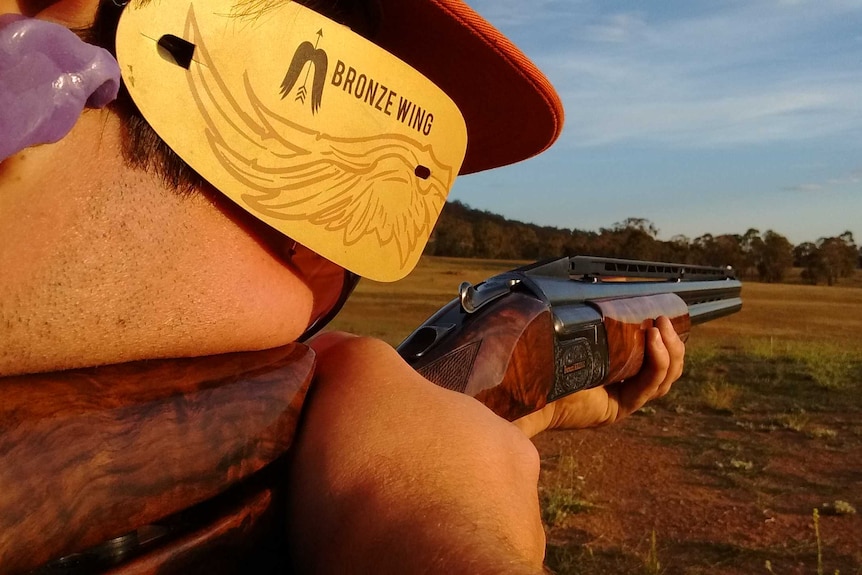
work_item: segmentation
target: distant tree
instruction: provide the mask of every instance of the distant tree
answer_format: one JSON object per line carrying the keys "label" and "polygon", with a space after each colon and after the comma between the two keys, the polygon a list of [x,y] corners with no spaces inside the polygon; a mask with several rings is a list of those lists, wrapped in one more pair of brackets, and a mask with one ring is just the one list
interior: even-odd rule
{"label": "distant tree", "polygon": [[644,218],[629,217],[622,221],[614,224],[613,229],[615,231],[639,231],[653,238],[657,237],[659,232],[658,228],[654,224],[654,223]]}
{"label": "distant tree", "polygon": [[473,210],[460,202],[454,201],[446,204],[443,209],[440,217],[432,233],[424,253],[428,255],[435,255],[455,257],[475,257],[475,242],[471,220]]}
{"label": "distant tree", "polygon": [[739,268],[740,275],[743,277],[754,277],[759,274],[759,259],[765,248],[763,239],[759,231],[754,228],[749,228],[740,240],[741,248],[744,255],[743,261]]}
{"label": "distant tree", "polygon": [[569,253],[569,240],[571,236],[571,231],[548,227],[543,227],[536,230],[540,252],[539,259],[569,256],[578,254]]}
{"label": "distant tree", "polygon": [[[859,256],[862,254],[862,249],[855,244],[854,237],[851,231],[846,231],[838,237],[843,241],[847,247],[847,251],[846,256],[848,260],[853,260],[854,263],[853,268],[862,267],[862,261]],[[853,273],[852,269],[848,273],[847,277],[851,276]]]}
{"label": "distant tree", "polygon": [[769,229],[763,236],[761,241],[756,244],[755,258],[758,274],[761,281],[773,283],[782,281],[788,270],[793,266],[793,246],[787,238]]}
{"label": "distant tree", "polygon": [[810,260],[817,250],[817,244],[810,242],[804,242],[794,247],[793,251],[794,257],[794,266],[805,268]]}
{"label": "distant tree", "polygon": [[855,244],[852,233],[846,232],[839,237],[821,238],[816,245],[816,249],[808,254],[803,275],[805,279],[811,283],[817,283],[824,281],[831,286],[838,282],[840,278],[850,277],[858,266],[858,249]]}
{"label": "distant tree", "polygon": [[572,230],[567,239],[565,246],[565,255],[581,255],[602,256],[607,254],[603,252],[600,243],[600,236],[594,232],[578,230]]}
{"label": "distant tree", "polygon": [[712,234],[707,233],[692,240],[690,247],[690,252],[695,261],[704,265],[709,265],[707,258],[707,254],[711,251],[711,247],[714,242],[714,238]]}
{"label": "distant tree", "polygon": [[500,224],[490,219],[484,218],[474,223],[473,228],[473,232],[475,240],[475,253],[477,257],[496,259],[507,259],[512,258],[508,251],[506,232]]}
{"label": "distant tree", "polygon": [[498,214],[474,209],[458,201],[447,202],[424,253],[431,255],[533,260],[572,255],[589,255],[734,267],[740,277],[773,282],[782,280],[791,265],[802,266],[805,281],[833,284],[862,266],[862,247],[856,245],[853,234],[847,231],[838,236],[792,246],[785,237],[771,230],[762,235],[758,229],[750,228],[742,235],[715,235],[707,233],[693,239],[678,234],[669,241],[658,241],[658,228],[646,218],[629,217],[599,231],[571,230],[507,220]]}
{"label": "distant tree", "polygon": [[615,223],[611,229],[600,228],[601,244],[602,255],[619,258],[647,260],[659,260],[662,251],[661,244],[655,239],[659,231],[652,222],[643,218],[634,218],[630,217],[623,221]]}
{"label": "distant tree", "polygon": [[476,251],[472,225],[466,220],[455,217],[442,217],[433,231],[426,253],[430,255],[440,255],[452,257],[474,257]]}
{"label": "distant tree", "polygon": [[691,250],[693,263],[704,265],[721,266],[730,265],[731,257],[727,255],[733,251],[728,246],[728,242],[724,236],[715,236],[708,233],[693,239],[691,246]]}
{"label": "distant tree", "polygon": [[512,239],[511,237],[512,251],[511,259],[525,259],[534,260],[542,258],[544,250],[540,244],[538,236],[533,226],[526,225],[521,225],[515,226]]}
{"label": "distant tree", "polygon": [[665,245],[664,253],[661,259],[676,263],[680,263],[695,264],[699,263],[694,256],[691,239],[684,235],[679,234],[672,237]]}
{"label": "distant tree", "polygon": [[700,263],[708,265],[724,267],[731,266],[741,273],[746,269],[746,257],[743,251],[739,236],[733,235],[727,235],[713,236],[709,233],[694,240],[697,247]]}
{"label": "distant tree", "polygon": [[750,227],[741,238],[740,242],[744,251],[752,251],[758,247],[762,242],[759,230]]}

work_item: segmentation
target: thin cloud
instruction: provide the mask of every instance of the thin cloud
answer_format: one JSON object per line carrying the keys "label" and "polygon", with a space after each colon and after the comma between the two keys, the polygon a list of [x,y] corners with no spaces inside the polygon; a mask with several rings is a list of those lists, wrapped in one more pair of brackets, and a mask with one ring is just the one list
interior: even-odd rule
{"label": "thin cloud", "polygon": [[596,42],[611,42],[616,43],[629,42],[645,33],[649,29],[644,14],[639,12],[624,12],[609,15],[602,18],[600,22],[587,27],[587,39]]}
{"label": "thin cloud", "polygon": [[829,178],[821,182],[813,182],[794,185],[785,187],[784,191],[808,193],[829,191],[833,189],[856,185],[862,183],[862,169],[858,169],[844,176]]}
{"label": "thin cloud", "polygon": [[844,178],[835,178],[827,180],[827,184],[840,186],[843,185],[850,185],[862,183],[862,175],[857,172],[848,176]]}
{"label": "thin cloud", "polygon": [[503,17],[517,40],[547,73],[563,98],[567,111],[567,128],[562,144],[572,147],[601,146],[629,142],[656,143],[672,147],[723,147],[746,144],[800,141],[862,132],[862,74],[854,63],[862,56],[862,45],[846,40],[841,45],[830,29],[860,19],[856,1],[805,3],[752,2],[708,9],[712,12],[673,16],[632,11],[601,13],[601,4],[573,2],[564,18],[560,2],[545,1],[537,4],[504,0],[489,11]]}
{"label": "thin cloud", "polygon": [[801,184],[790,186],[784,188],[785,191],[796,192],[810,193],[815,192],[819,192],[824,190],[824,186],[822,184],[812,183],[804,183],[806,184]]}

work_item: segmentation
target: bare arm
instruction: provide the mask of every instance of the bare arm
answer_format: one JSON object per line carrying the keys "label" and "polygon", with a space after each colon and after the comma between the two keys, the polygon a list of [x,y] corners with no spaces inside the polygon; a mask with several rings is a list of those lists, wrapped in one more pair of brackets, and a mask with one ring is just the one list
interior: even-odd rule
{"label": "bare arm", "polygon": [[405,364],[392,348],[379,341],[328,333],[314,342],[320,363],[304,421],[298,435],[290,488],[289,539],[293,556],[299,568],[314,573],[353,572],[395,573],[543,574],[544,539],[537,494],[539,462],[535,448],[515,426],[497,417],[475,399],[434,386]]}

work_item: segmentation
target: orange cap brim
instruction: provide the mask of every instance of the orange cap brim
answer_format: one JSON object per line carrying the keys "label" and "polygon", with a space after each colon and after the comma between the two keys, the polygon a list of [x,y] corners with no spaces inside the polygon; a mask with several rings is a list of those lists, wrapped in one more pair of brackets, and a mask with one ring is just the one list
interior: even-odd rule
{"label": "orange cap brim", "polygon": [[382,20],[373,41],[417,69],[447,93],[455,102],[465,118],[468,134],[467,152],[460,174],[469,174],[521,161],[542,152],[556,140],[562,129],[564,114],[560,98],[544,74],[505,36],[460,0],[380,0]]}

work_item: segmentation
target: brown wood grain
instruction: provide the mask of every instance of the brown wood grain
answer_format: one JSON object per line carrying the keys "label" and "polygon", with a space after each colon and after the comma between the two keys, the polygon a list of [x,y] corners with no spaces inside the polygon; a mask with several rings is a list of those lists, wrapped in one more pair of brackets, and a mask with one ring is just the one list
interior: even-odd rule
{"label": "brown wood grain", "polygon": [[[451,388],[446,381],[435,381],[426,368],[433,365],[433,373],[466,380],[466,384],[461,391],[478,399],[502,417],[512,420],[543,407],[554,381],[554,333],[551,313],[547,305],[532,297],[514,292],[493,307],[493,315],[468,323],[454,339],[446,342],[444,355],[430,355],[417,365],[417,371],[440,385]],[[452,364],[446,369],[440,369],[449,359]]]}
{"label": "brown wood grain", "polygon": [[151,361],[42,375],[0,378],[0,565],[1,574],[24,572],[55,558],[94,546],[212,497],[281,456],[291,444],[301,405],[313,373],[314,355],[306,346],[294,344],[276,350],[193,359]]}
{"label": "brown wood grain", "polygon": [[134,558],[108,571],[105,575],[186,575],[193,573],[219,574],[249,572],[250,564],[256,561],[255,554],[263,551],[253,547],[272,534],[279,524],[276,515],[279,511],[274,503],[280,500],[269,487],[242,498],[237,498],[233,505],[216,516],[201,527],[156,547],[153,551]]}
{"label": "brown wood grain", "polygon": [[683,341],[687,340],[691,327],[691,323],[686,303],[677,294],[668,293],[646,296],[606,300],[591,301],[590,304],[598,308],[602,314],[607,336],[609,360],[609,370],[602,384],[615,383],[636,375],[640,370],[644,360],[645,340],[645,331],[654,325],[655,319],[663,315],[668,317]]}

